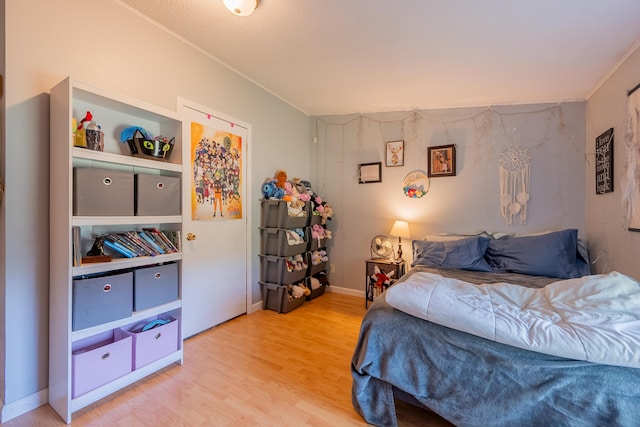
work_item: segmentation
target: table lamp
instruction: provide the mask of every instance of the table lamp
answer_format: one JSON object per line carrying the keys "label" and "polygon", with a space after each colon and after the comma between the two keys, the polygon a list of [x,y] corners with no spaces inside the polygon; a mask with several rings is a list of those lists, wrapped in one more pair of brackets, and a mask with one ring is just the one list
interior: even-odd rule
{"label": "table lamp", "polygon": [[398,236],[399,240],[398,241],[398,256],[396,260],[399,261],[403,259],[401,254],[403,254],[401,244],[402,238],[410,238],[410,234],[408,222],[404,221],[396,220],[389,234],[393,236]]}

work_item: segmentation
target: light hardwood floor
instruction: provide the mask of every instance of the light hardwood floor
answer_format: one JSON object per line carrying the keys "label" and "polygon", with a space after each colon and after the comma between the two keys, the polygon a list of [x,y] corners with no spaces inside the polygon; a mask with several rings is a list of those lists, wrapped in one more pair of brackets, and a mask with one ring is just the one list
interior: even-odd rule
{"label": "light hardwood floor", "polygon": [[[361,320],[366,311],[363,299],[335,293],[327,293],[286,314],[263,310],[239,317],[188,339],[184,344],[184,366],[175,364],[74,414],[72,426],[367,426],[351,405],[350,361],[357,338]],[[398,404],[399,426],[450,426],[448,422],[431,413],[403,404]],[[5,423],[5,427],[26,426],[61,426],[65,423],[46,405]]]}

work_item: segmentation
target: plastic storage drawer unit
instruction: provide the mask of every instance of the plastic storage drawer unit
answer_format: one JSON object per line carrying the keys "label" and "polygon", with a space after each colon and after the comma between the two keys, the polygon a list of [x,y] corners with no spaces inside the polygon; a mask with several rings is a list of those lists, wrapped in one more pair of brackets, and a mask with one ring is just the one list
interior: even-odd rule
{"label": "plastic storage drawer unit", "polygon": [[77,216],[134,216],[134,182],[133,173],[113,170],[93,168],[74,168],[73,214]]}
{"label": "plastic storage drawer unit", "polygon": [[134,288],[133,310],[138,311],[161,305],[178,299],[178,267],[177,263],[170,263],[168,264],[142,268],[134,270]]}
{"label": "plastic storage drawer unit", "polygon": [[267,309],[275,311],[279,313],[286,313],[300,306],[306,301],[304,296],[290,300],[288,294],[288,285],[280,285],[272,283],[268,283],[259,281],[262,289],[263,303],[263,309]]}
{"label": "plastic storage drawer unit", "polygon": [[[295,270],[289,271],[287,260],[287,257],[281,257],[269,255],[260,255],[261,269],[261,273],[260,277],[266,282],[285,284],[290,284],[304,279],[307,273],[308,267],[300,270]],[[308,266],[308,253],[301,254]]]}
{"label": "plastic storage drawer unit", "polygon": [[288,233],[294,233],[296,232],[290,229],[268,228],[260,228],[261,236],[261,253],[265,255],[289,256],[305,252],[307,248],[309,239],[309,231],[308,227],[301,228],[304,235],[302,243],[289,244]]}
{"label": "plastic storage drawer unit", "polygon": [[[124,331],[127,335],[132,337],[133,341],[133,365],[134,369],[138,369],[174,352],[178,350],[178,330],[179,322],[171,316],[161,315],[155,318],[148,319],[135,325],[129,330]],[[169,322],[144,331],[142,331],[143,327],[155,320],[163,320]]]}
{"label": "plastic storage drawer unit", "polygon": [[133,309],[133,273],[128,272],[120,274],[73,280],[72,313],[72,330],[78,330],[131,316]]}
{"label": "plastic storage drawer unit", "polygon": [[180,187],[180,178],[146,174],[135,174],[135,214],[139,216],[180,215],[181,194]]}
{"label": "plastic storage drawer unit", "polygon": [[274,228],[293,228],[304,227],[308,225],[309,217],[309,210],[310,204],[306,202],[302,212],[302,216],[289,216],[288,202],[280,200],[270,199],[261,199],[261,227]]}
{"label": "plastic storage drawer unit", "polygon": [[89,337],[74,343],[72,354],[72,398],[77,397],[131,372],[132,368],[132,338],[120,330],[116,329],[100,335]]}

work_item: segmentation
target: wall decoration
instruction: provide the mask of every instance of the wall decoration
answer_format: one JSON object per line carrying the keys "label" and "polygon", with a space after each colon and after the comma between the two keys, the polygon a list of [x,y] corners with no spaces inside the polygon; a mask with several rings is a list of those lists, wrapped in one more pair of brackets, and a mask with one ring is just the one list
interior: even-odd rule
{"label": "wall decoration", "polygon": [[242,138],[238,135],[193,121],[190,126],[191,132],[191,156],[192,162],[191,181],[191,191],[194,196],[194,203],[192,203],[192,220],[242,219],[242,212],[243,198],[241,192],[242,174]]}
{"label": "wall decoration", "polygon": [[447,145],[428,147],[428,176],[431,177],[452,176],[456,176],[456,153],[455,144]]}
{"label": "wall decoration", "polygon": [[400,140],[401,141],[392,141],[386,143],[386,161],[385,165],[388,167],[403,166],[404,164],[404,141]]}
{"label": "wall decoration", "polygon": [[500,203],[501,215],[507,225],[512,225],[515,219],[519,219],[519,224],[522,225],[526,224],[527,218],[527,210],[529,199],[530,167],[531,156],[528,150],[522,147],[515,146],[511,146],[501,154],[499,159],[500,167]]}
{"label": "wall decoration", "polygon": [[623,176],[622,187],[622,200],[627,212],[628,227],[629,231],[640,231],[640,209],[638,209],[638,202],[640,199],[640,95],[639,84],[628,92],[628,105],[627,128],[625,134],[626,170]]}
{"label": "wall decoration", "polygon": [[382,162],[376,162],[374,163],[367,163],[359,164],[359,183],[362,184],[371,183],[382,182],[381,171]]}
{"label": "wall decoration", "polygon": [[613,192],[614,172],[613,168],[614,144],[614,129],[611,128],[606,131],[596,138],[595,147],[595,175],[596,181],[595,186],[596,190],[596,194],[602,194],[610,192]]}
{"label": "wall decoration", "polygon": [[421,170],[413,170],[404,178],[403,183],[403,191],[406,196],[410,198],[420,198],[427,194],[430,186],[430,182],[428,176],[426,172]]}

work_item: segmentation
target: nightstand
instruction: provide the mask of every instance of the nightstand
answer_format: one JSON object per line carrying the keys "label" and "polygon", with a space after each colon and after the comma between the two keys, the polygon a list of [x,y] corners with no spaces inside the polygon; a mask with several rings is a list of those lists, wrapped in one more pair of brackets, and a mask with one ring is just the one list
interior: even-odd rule
{"label": "nightstand", "polygon": [[[365,307],[368,308],[368,303],[376,297],[403,275],[405,274],[406,265],[406,261],[402,260],[398,261],[381,258],[365,260],[366,267],[365,276]],[[371,277],[374,273],[374,267],[377,267],[384,274],[389,275],[393,272],[390,284],[377,287],[375,282]]]}

